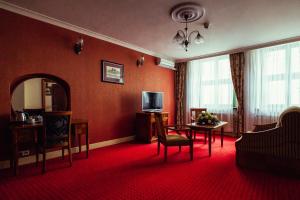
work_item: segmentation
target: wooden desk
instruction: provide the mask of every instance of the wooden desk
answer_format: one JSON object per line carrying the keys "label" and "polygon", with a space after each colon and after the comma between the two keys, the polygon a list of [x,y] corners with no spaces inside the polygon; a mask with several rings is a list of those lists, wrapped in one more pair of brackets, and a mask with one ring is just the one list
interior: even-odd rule
{"label": "wooden desk", "polygon": [[213,130],[221,128],[221,147],[223,147],[223,142],[224,130],[224,126],[228,124],[228,122],[220,121],[221,122],[216,125],[201,125],[197,123],[191,123],[186,125],[192,129],[192,130],[201,131],[206,131],[208,132],[208,136],[209,148],[208,147],[209,152],[209,156],[211,156],[211,140],[212,132]]}
{"label": "wooden desk", "polygon": [[[33,134],[33,142],[35,146],[36,156],[36,166],[38,163],[38,139],[39,135],[42,131],[43,125],[42,123],[27,124],[19,123],[15,123],[15,122],[10,125],[10,129],[12,133],[12,141],[11,146],[12,150],[12,154],[10,162],[10,166],[14,169],[14,172],[17,176],[18,172],[19,149],[19,145],[25,137],[29,138],[28,134]],[[72,135],[77,136],[78,138],[79,148],[79,152],[81,152],[81,136],[84,135],[86,136],[86,157],[88,158],[89,145],[88,136],[88,121],[83,119],[72,119],[71,126]]]}

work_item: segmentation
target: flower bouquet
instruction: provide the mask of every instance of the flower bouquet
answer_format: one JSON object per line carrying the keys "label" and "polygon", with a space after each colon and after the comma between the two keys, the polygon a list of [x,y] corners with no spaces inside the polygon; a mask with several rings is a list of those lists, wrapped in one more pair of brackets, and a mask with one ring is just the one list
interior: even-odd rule
{"label": "flower bouquet", "polygon": [[215,125],[219,123],[219,121],[216,115],[214,115],[206,111],[202,111],[201,115],[200,113],[199,116],[197,118],[197,123],[203,125]]}

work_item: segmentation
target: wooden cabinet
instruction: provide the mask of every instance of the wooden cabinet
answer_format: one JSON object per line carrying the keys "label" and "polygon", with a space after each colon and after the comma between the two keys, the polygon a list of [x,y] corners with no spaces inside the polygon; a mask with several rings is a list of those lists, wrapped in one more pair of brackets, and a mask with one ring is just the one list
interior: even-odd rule
{"label": "wooden cabinet", "polygon": [[[156,140],[157,139],[156,135],[155,120],[155,113],[147,112],[138,112],[140,113],[136,113],[136,130],[135,128],[136,134],[136,139],[139,141],[147,143],[150,143]],[[168,123],[168,113],[166,112],[162,112],[163,117],[163,121],[164,125],[167,125]]]}

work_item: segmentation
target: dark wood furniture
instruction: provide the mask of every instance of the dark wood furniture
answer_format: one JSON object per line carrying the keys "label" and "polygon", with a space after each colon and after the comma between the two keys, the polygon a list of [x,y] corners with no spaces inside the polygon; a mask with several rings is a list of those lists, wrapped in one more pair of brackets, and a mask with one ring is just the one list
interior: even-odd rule
{"label": "dark wood furniture", "polygon": [[[190,129],[188,127],[180,125],[176,126],[164,126],[163,119],[163,114],[159,113],[155,113],[155,121],[157,132],[158,142],[158,146],[157,153],[159,156],[160,152],[160,144],[164,144],[164,160],[167,161],[167,150],[169,146],[177,146],[179,147],[179,151],[181,151],[181,146],[189,146],[190,148],[190,159],[193,160],[193,142],[192,137],[190,133]],[[168,129],[175,130],[177,134],[168,135]],[[186,137],[180,135],[180,132],[184,132],[186,133]]]}
{"label": "dark wood furniture", "polygon": [[58,111],[56,112],[48,112],[44,113],[43,118],[43,131],[41,145],[40,145],[43,156],[42,167],[42,172],[45,173],[46,169],[46,151],[57,148],[62,148],[62,156],[64,159],[64,149],[68,149],[69,162],[71,167],[72,166],[72,162],[71,139],[71,120],[72,112],[70,111]]}
{"label": "dark wood furniture", "polygon": [[[140,113],[136,113],[136,125],[135,129],[136,135],[136,139],[139,141],[147,143],[150,143],[157,140],[157,135],[155,125],[155,113],[153,112],[138,112]],[[167,125],[168,123],[168,113],[166,112],[162,112],[162,120],[164,125]]]}
{"label": "dark wood furniture", "polygon": [[[196,121],[198,117],[203,111],[207,111],[207,109],[205,108],[190,108],[190,115],[191,123],[197,122]],[[194,136],[194,141],[196,138],[196,134],[199,133],[203,133],[204,135],[204,141],[206,145],[207,137],[207,133],[202,131],[203,132],[198,132],[197,130],[193,130]]]}
{"label": "dark wood furniture", "polygon": [[[24,124],[24,123],[11,122],[10,127],[10,128],[12,135],[12,144],[11,142],[12,151],[13,155],[11,156],[10,165],[16,175],[18,174],[19,156],[20,145],[22,148],[25,144],[26,145],[26,149],[33,147],[34,147],[34,151],[37,153],[38,152],[37,147],[38,149],[38,138],[41,137],[43,125],[43,123]],[[88,159],[89,143],[88,137],[89,139],[88,130],[88,121],[83,119],[72,119],[71,126],[72,133],[72,137],[74,140],[77,136],[79,145],[81,145],[81,138],[84,134],[86,137],[86,156]],[[36,164],[38,161],[38,156],[36,153]],[[81,150],[81,148],[78,149]]]}
{"label": "dark wood furniture", "polygon": [[23,109],[23,110],[26,114],[27,112],[29,116],[32,116],[43,115],[43,114],[45,111],[45,109],[43,108],[39,109]]}
{"label": "dark wood furniture", "polygon": [[42,106],[46,111],[50,111],[46,104],[46,97],[48,96],[51,100],[51,111],[66,111],[68,102],[67,101],[67,97],[65,88],[56,82],[50,79],[43,78],[41,81],[42,87],[41,85],[42,90],[41,92],[42,102]]}
{"label": "dark wood furniture", "polygon": [[79,153],[81,153],[81,147],[82,145],[81,140],[82,136],[86,135],[85,136],[86,142],[86,158],[88,158],[89,152],[89,146],[88,129],[88,121],[83,119],[72,119],[72,136],[76,137],[77,136],[78,141]]}
{"label": "dark wood furniture", "polygon": [[212,131],[217,129],[221,129],[220,136],[221,134],[221,147],[223,147],[224,128],[224,126],[228,124],[228,122],[221,121],[216,125],[201,125],[197,123],[194,122],[186,125],[193,130],[200,131],[206,131],[208,134],[208,143],[209,147],[208,148],[209,152],[209,156],[211,156],[211,147]]}
{"label": "dark wood furniture", "polygon": [[24,147],[26,148],[30,148],[33,146],[35,147],[36,159],[36,167],[38,163],[38,139],[39,131],[43,126],[41,123],[37,124],[22,124],[14,122],[12,122],[10,126],[10,127],[12,134],[12,141],[11,145],[12,149],[12,154],[10,161],[10,165],[12,169],[13,167],[14,173],[16,176],[18,174],[19,156],[20,151],[19,153],[20,148],[24,149]]}
{"label": "dark wood furniture", "polygon": [[207,109],[205,108],[190,108],[190,115],[191,123],[192,123],[196,121],[198,116],[203,112],[201,111],[207,111]]}
{"label": "dark wood furniture", "polygon": [[300,176],[300,107],[290,107],[281,114],[277,123],[257,125],[252,132],[244,133],[242,135],[235,143],[236,149],[236,164],[241,167],[251,168],[272,171],[279,173],[286,173]]}

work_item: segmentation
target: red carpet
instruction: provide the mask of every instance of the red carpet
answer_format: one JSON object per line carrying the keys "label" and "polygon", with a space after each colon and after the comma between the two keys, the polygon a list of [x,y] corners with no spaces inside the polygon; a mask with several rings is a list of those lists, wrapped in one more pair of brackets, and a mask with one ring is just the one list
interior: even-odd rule
{"label": "red carpet", "polygon": [[18,177],[8,176],[6,170],[0,172],[0,200],[21,199],[32,200],[37,199],[50,200],[67,199],[65,200],[84,199],[167,199],[220,199],[267,200],[300,199],[300,180],[251,170],[241,170],[235,166],[235,156],[234,139],[225,138],[224,147],[220,148],[220,142],[218,137],[212,147],[212,157],[208,157],[207,145],[196,141],[194,151],[194,161],[189,161],[188,147],[183,148],[180,154],[177,148],[170,148],[168,162],[163,163],[163,151],[160,156],[156,156],[156,143],[150,145],[130,143],[117,145],[91,151],[89,159],[84,159],[84,154],[74,156],[73,167],[69,169],[67,159],[63,161],[56,159],[47,162],[48,171],[45,175],[41,175],[41,169],[33,166],[22,166]]}

